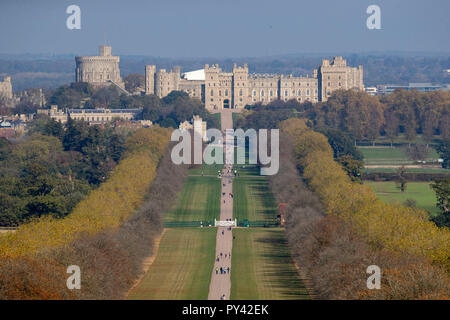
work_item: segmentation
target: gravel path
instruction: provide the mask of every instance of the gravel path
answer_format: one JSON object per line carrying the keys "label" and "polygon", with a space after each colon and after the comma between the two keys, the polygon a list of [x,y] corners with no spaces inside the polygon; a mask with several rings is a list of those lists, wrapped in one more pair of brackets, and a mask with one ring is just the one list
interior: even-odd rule
{"label": "gravel path", "polygon": [[[210,300],[218,300],[223,299],[228,300],[230,297],[231,285],[231,281],[230,277],[231,273],[231,257],[230,255],[232,251],[232,231],[225,227],[218,227],[216,239],[216,259],[212,273],[208,298]],[[225,164],[222,174],[221,183],[222,183],[221,194],[220,220],[224,221],[233,217],[233,199],[230,195],[232,192],[232,164]],[[227,129],[232,129],[232,113],[227,110],[221,111],[221,124],[223,133]]]}

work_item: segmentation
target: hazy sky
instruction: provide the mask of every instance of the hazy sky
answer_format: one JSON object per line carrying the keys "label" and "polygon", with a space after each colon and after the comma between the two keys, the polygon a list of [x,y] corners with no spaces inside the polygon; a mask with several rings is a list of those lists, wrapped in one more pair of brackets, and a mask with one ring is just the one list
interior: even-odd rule
{"label": "hazy sky", "polygon": [[[170,57],[230,57],[261,56],[296,53],[413,51],[450,52],[450,0],[220,0],[69,0],[0,0],[0,53],[50,53],[97,54],[97,46],[104,43],[105,33],[108,44],[112,45],[114,54],[125,54]],[[381,7],[381,30],[368,30],[366,26],[366,8],[373,3]],[[81,7],[81,30],[68,30],[66,26],[66,9],[71,3]]]}

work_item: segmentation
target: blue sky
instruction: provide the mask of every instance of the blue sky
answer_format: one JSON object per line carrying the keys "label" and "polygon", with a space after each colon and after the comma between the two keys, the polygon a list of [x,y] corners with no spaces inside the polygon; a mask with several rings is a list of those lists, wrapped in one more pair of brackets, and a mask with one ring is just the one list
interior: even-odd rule
{"label": "blue sky", "polygon": [[[442,0],[300,0],[129,0],[125,1],[107,0],[0,0],[0,53],[19,53],[96,54],[98,45],[104,43],[105,33],[108,44],[113,45],[113,54],[121,54],[169,57],[243,57],[301,53],[356,52],[416,51],[450,53],[450,0]],[[71,3],[81,7],[81,30],[67,30],[66,25],[66,9]],[[381,30],[368,30],[366,26],[366,9],[371,3],[381,7]]]}

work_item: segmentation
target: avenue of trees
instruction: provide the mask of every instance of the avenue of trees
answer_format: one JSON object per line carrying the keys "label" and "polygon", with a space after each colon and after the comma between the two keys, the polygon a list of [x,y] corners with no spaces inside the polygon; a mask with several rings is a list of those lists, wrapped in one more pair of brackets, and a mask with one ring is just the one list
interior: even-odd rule
{"label": "avenue of trees", "polygon": [[171,133],[169,129],[161,128],[157,126],[148,129],[139,129],[124,142],[125,149],[124,154],[119,163],[111,172],[107,180],[94,190],[89,193],[82,201],[78,202],[69,215],[63,219],[58,219],[48,216],[40,217],[22,225],[17,232],[4,235],[0,238],[0,257],[18,257],[36,253],[39,249],[57,247],[66,245],[77,238],[82,233],[92,235],[108,229],[117,228],[133,214],[135,210],[141,206],[149,186],[155,176],[157,165],[165,150]]}
{"label": "avenue of trees", "polygon": [[[187,176],[187,166],[173,164],[170,155],[170,149],[166,144],[168,138],[166,130],[154,129],[141,130],[127,141],[127,163],[120,163],[113,174],[118,176],[104,183],[104,188],[99,188],[96,194],[83,201],[73,214],[75,220],[61,220],[58,224],[69,232],[76,231],[78,235],[71,242],[64,241],[64,245],[55,247],[48,242],[35,253],[0,259],[0,299],[123,299],[142,272],[142,264],[145,258],[151,256],[155,239],[162,232],[162,220],[161,213],[169,210],[175,202]],[[78,265],[82,271],[82,290],[69,290],[66,285],[68,265]],[[44,231],[44,223],[36,223],[34,232],[30,229],[17,231],[22,233],[17,240],[22,240],[24,231],[37,238],[40,232],[44,232],[44,237],[49,235]],[[152,173],[161,152],[165,154],[158,162],[158,166],[153,180],[148,188],[148,173]],[[88,217],[93,226],[80,222]],[[51,230],[52,236],[60,228],[56,226]],[[141,160],[134,157],[139,154],[146,155]],[[112,216],[99,211],[103,209],[109,211]],[[127,201],[134,203],[132,209]],[[136,190],[134,184],[140,185]]]}
{"label": "avenue of trees", "polygon": [[[395,205],[387,205],[377,198],[371,189],[351,180],[338,163],[334,161],[333,150],[324,135],[313,131],[300,119],[291,119],[281,123],[280,170],[278,174],[270,177],[271,188],[278,202],[287,204],[286,213],[286,229],[290,246],[301,269],[311,281],[313,292],[321,298],[344,299],[448,299],[450,284],[448,276],[450,251],[448,246],[450,234],[447,228],[439,228],[427,219],[427,215],[421,210]],[[366,270],[368,266],[374,264],[380,267],[382,272],[381,290],[368,290],[366,286],[367,275]]]}

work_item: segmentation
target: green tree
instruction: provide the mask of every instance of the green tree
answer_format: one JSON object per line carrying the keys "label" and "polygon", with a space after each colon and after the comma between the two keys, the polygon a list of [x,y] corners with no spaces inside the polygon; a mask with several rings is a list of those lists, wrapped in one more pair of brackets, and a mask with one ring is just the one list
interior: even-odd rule
{"label": "green tree", "polygon": [[433,218],[433,221],[439,226],[443,226],[450,227],[450,213],[449,215],[450,207],[450,179],[442,179],[436,180],[432,185],[431,183],[431,188],[435,191],[437,200],[436,206],[442,211],[439,216]]}

